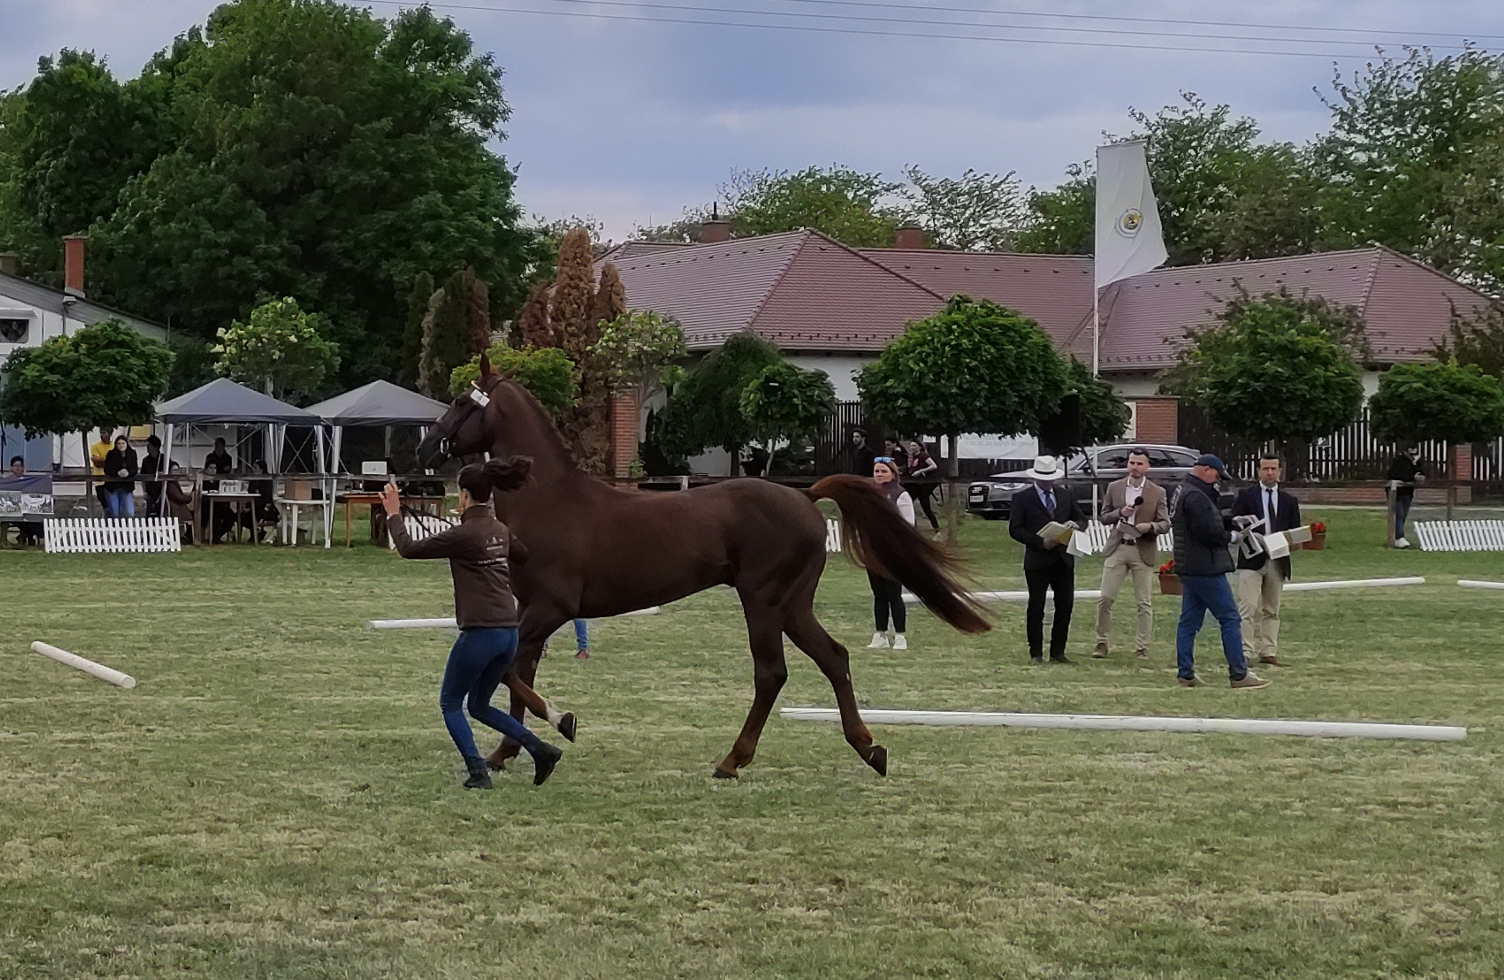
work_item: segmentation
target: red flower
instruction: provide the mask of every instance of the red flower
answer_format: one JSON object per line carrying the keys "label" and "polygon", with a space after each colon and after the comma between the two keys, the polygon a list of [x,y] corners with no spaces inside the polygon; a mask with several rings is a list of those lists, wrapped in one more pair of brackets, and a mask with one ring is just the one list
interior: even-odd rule
{"label": "red flower", "polygon": [[1175,569],[1174,560],[1172,559],[1159,567],[1158,572],[1161,574],[1175,574]]}
{"label": "red flower", "polygon": [[1313,534],[1325,534],[1327,530],[1326,525],[1320,521],[1315,521],[1310,524],[1310,529]]}

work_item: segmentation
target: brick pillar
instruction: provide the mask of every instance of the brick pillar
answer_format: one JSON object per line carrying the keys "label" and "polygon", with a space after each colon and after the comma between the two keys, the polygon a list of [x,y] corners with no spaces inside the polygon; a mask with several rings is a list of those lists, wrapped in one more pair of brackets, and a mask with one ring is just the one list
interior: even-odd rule
{"label": "brick pillar", "polygon": [[1134,399],[1136,428],[1135,441],[1152,444],[1177,444],[1179,440],[1178,419],[1178,399],[1172,396],[1147,396]]}
{"label": "brick pillar", "polygon": [[86,236],[78,235],[64,236],[65,292],[80,297],[84,297],[84,272]]}
{"label": "brick pillar", "polygon": [[897,249],[910,250],[921,250],[926,248],[925,234],[923,229],[910,225],[903,225],[896,230],[893,247]]}
{"label": "brick pillar", "polygon": [[633,390],[620,390],[614,393],[612,405],[613,473],[618,479],[630,476],[631,463],[637,454],[640,417],[637,392]]}
{"label": "brick pillar", "polygon": [[1449,470],[1457,487],[1457,502],[1466,504],[1471,502],[1473,463],[1472,448],[1470,444],[1452,445],[1449,460]]}

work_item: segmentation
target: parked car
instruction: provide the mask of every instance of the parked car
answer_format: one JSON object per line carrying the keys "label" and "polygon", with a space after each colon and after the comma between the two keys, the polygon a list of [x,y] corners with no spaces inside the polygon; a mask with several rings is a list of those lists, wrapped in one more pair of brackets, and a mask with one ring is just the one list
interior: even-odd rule
{"label": "parked car", "polygon": [[[1196,450],[1185,446],[1127,443],[1094,447],[1074,454],[1066,459],[1064,484],[1084,490],[1090,509],[1090,488],[1094,480],[1101,486],[1127,476],[1127,455],[1134,449],[1143,449],[1148,453],[1151,468],[1149,478],[1171,488],[1187,475],[1200,453]],[[990,520],[1003,519],[1009,516],[1013,495],[1034,485],[1024,470],[994,474],[969,485],[967,496],[967,511]],[[1223,486],[1221,496],[1224,511],[1230,509],[1233,497],[1230,487]]]}

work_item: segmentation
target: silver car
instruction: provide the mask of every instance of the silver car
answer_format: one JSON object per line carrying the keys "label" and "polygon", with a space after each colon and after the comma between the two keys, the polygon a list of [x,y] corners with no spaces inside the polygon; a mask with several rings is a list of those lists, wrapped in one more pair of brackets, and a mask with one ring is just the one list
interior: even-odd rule
{"label": "silver car", "polygon": [[[1064,484],[1086,490],[1089,505],[1090,487],[1094,481],[1102,485],[1127,476],[1127,457],[1132,450],[1143,449],[1149,454],[1150,478],[1157,483],[1173,485],[1185,476],[1201,453],[1185,446],[1130,443],[1094,447],[1072,454],[1065,462]],[[1034,485],[1024,470],[995,474],[969,485],[967,496],[967,511],[990,520],[1003,519],[1009,516],[1013,494]]]}

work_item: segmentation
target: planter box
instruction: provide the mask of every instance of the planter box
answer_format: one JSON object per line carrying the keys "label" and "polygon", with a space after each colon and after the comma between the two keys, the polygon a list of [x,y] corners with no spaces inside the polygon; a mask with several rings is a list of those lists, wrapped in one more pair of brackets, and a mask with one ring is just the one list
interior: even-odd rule
{"label": "planter box", "polygon": [[1167,595],[1182,595],[1183,591],[1180,579],[1173,573],[1166,573],[1162,572],[1158,574],[1161,593]]}
{"label": "planter box", "polygon": [[1325,549],[1326,532],[1321,532],[1317,533],[1313,532],[1312,539],[1303,545],[1305,550],[1321,551]]}

